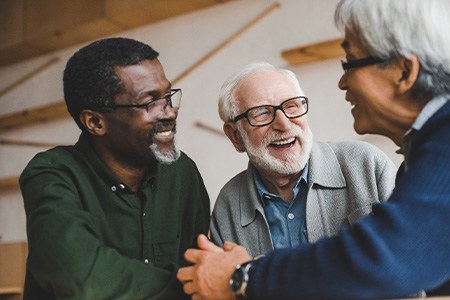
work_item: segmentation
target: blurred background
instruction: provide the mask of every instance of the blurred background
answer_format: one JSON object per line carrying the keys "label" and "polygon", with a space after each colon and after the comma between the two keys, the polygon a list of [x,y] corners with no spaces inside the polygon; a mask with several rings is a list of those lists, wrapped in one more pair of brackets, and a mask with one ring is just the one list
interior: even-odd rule
{"label": "blurred background", "polygon": [[213,205],[221,187],[232,177],[247,166],[247,155],[237,153],[222,131],[222,124],[217,111],[217,100],[220,87],[229,75],[251,62],[264,61],[289,69],[296,73],[306,94],[310,99],[309,122],[317,141],[364,140],[379,146],[398,166],[402,158],[395,153],[396,147],[390,140],[376,136],[359,136],[354,133],[350,106],[344,99],[344,93],[336,87],[342,72],[340,64],[343,54],[339,47],[342,35],[334,26],[333,13],[338,0],[141,0],[76,0],[0,0],[0,244],[26,241],[25,215],[17,178],[30,159],[37,153],[57,145],[76,143],[80,131],[67,113],[63,102],[62,75],[67,60],[77,49],[98,38],[117,36],[133,38],[147,43],[159,52],[167,77],[183,90],[182,105],[178,120],[177,143],[197,164],[203,177]]}

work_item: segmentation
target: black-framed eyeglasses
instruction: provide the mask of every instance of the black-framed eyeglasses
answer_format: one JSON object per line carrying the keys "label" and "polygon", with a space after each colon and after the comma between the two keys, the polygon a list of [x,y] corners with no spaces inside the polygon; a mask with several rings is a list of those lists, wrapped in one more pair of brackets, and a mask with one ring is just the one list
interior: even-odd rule
{"label": "black-framed eyeglasses", "polygon": [[253,107],[249,109],[243,113],[237,116],[233,120],[233,122],[237,122],[241,119],[246,118],[251,126],[256,127],[260,127],[268,125],[274,122],[276,113],[277,110],[281,110],[288,119],[298,118],[304,115],[308,112],[308,98],[305,96],[299,96],[291,98],[284,101],[279,105],[276,106],[272,105],[264,105]]}
{"label": "black-framed eyeglasses", "polygon": [[145,108],[147,112],[148,112],[156,108],[159,108],[163,110],[168,106],[172,108],[180,108],[182,93],[181,89],[171,89],[169,94],[168,93],[162,97],[157,99],[153,99],[145,103],[141,104],[116,104],[96,106],[95,108],[113,108],[111,109],[120,108]]}
{"label": "black-framed eyeglasses", "polygon": [[354,60],[350,60],[346,62],[345,61],[341,61],[343,70],[346,71],[350,69],[357,68],[365,67],[366,66],[373,65],[385,62],[387,60],[377,57],[373,56],[369,56],[364,58]]}

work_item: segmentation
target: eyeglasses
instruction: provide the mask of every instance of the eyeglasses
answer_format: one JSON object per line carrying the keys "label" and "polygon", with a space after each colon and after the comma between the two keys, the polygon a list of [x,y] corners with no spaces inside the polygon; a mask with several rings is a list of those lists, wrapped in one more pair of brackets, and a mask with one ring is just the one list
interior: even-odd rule
{"label": "eyeglasses", "polygon": [[120,108],[128,108],[132,107],[139,108],[145,108],[147,112],[156,108],[161,108],[159,109],[164,110],[169,104],[171,108],[180,108],[182,93],[181,89],[171,89],[169,93],[162,97],[157,99],[153,99],[145,103],[141,104],[120,104],[104,105],[94,107],[96,108],[113,108],[111,109]]}
{"label": "eyeglasses", "polygon": [[284,101],[278,106],[270,105],[263,105],[254,107],[249,109],[243,113],[237,116],[233,120],[233,122],[237,122],[241,119],[246,118],[251,126],[256,127],[260,127],[268,125],[274,122],[276,113],[277,110],[281,110],[288,119],[298,118],[304,115],[308,112],[308,98],[304,96],[299,96],[297,97],[290,98]]}
{"label": "eyeglasses", "polygon": [[348,62],[341,61],[343,70],[346,71],[350,69],[357,68],[365,67],[366,66],[373,65],[385,62],[387,60],[382,59],[378,57],[370,56],[363,58],[360,59],[347,61]]}

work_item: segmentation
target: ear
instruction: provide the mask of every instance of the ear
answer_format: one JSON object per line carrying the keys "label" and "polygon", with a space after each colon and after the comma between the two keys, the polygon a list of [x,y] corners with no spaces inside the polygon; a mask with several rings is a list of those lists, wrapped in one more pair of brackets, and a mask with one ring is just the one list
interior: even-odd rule
{"label": "ear", "polygon": [[88,109],[86,109],[81,112],[79,117],[81,122],[84,126],[86,130],[90,133],[95,136],[103,136],[106,132],[106,124],[103,116],[101,113]]}
{"label": "ear", "polygon": [[399,65],[401,69],[401,76],[398,82],[398,90],[397,88],[399,94],[404,94],[410,91],[417,79],[420,69],[420,63],[418,58],[416,55],[412,55],[408,58],[402,57],[400,60]]}
{"label": "ear", "polygon": [[234,124],[227,122],[228,123],[224,123],[223,128],[224,131],[227,136],[232,143],[235,148],[238,152],[245,152],[246,149],[245,149],[243,141],[240,133],[237,129]]}

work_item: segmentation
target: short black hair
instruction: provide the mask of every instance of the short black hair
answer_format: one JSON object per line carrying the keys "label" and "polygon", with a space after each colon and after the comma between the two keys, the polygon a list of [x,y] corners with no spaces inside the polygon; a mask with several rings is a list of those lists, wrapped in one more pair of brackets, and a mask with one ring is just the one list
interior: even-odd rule
{"label": "short black hair", "polygon": [[82,110],[89,108],[102,107],[100,106],[114,104],[115,98],[118,94],[124,91],[123,84],[113,68],[120,66],[125,66],[138,64],[145,60],[152,60],[157,58],[159,54],[148,45],[132,39],[124,38],[108,38],[106,39],[98,40],[78,50],[67,62],[63,77],[64,91],[64,98],[69,112],[81,130],[85,130],[83,124],[79,121],[79,116]]}

